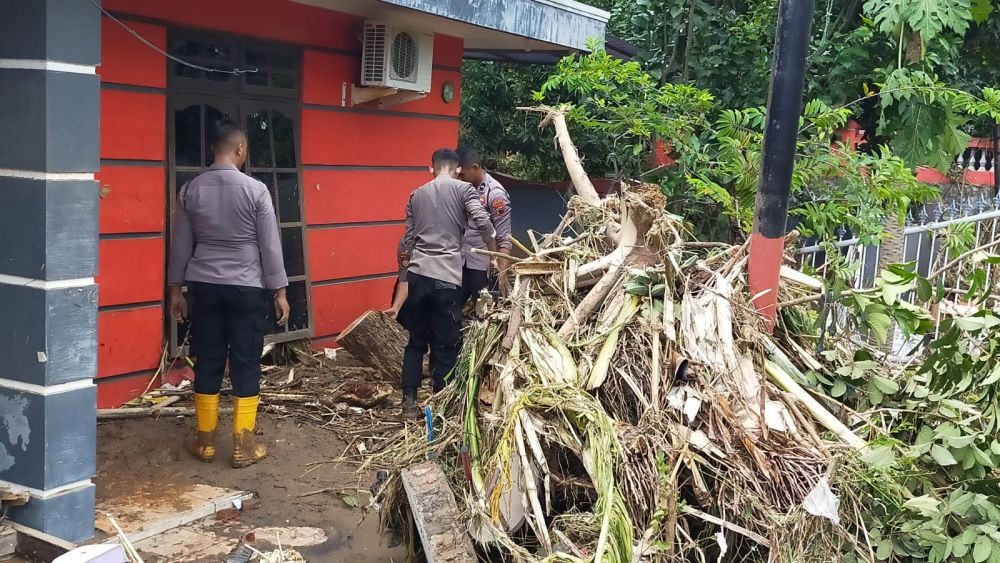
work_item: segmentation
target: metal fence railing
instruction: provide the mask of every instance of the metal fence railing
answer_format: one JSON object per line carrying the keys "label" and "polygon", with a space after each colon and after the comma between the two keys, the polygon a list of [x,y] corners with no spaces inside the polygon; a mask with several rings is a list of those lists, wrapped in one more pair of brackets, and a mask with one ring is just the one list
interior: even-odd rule
{"label": "metal fence railing", "polygon": [[[832,263],[848,264],[854,289],[870,288],[881,271],[892,263],[914,263],[918,274],[929,279],[932,286],[945,288],[945,299],[931,311],[937,326],[945,316],[961,315],[970,311],[971,307],[965,297],[973,282],[972,272],[976,268],[984,269],[988,280],[1000,286],[1000,267],[978,262],[976,255],[964,257],[970,250],[986,246],[997,240],[1000,233],[1000,195],[990,200],[980,197],[925,206],[909,217],[901,233],[889,234],[877,245],[867,245],[843,232],[840,240],[832,245],[808,244],[799,251],[800,266],[825,277]],[[886,352],[895,357],[907,356],[920,349],[924,339],[903,337],[900,330],[892,330]],[[987,299],[987,306],[1000,305],[1000,294]],[[843,260],[829,260],[827,252],[839,252]],[[1000,254],[998,245],[983,251]],[[913,301],[916,295],[906,295]]]}

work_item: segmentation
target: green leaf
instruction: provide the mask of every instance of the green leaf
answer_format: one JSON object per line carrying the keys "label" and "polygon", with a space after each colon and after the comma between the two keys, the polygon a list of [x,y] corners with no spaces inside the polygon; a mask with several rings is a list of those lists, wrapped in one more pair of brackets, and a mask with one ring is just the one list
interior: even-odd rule
{"label": "green leaf", "polygon": [[973,332],[982,330],[986,325],[986,320],[982,317],[955,317],[954,320],[955,325],[961,330],[967,332]]}
{"label": "green leaf", "polygon": [[887,467],[895,464],[895,453],[893,447],[886,445],[869,445],[861,452],[861,459],[873,468]]}
{"label": "green leaf", "polygon": [[986,536],[981,536],[976,542],[973,552],[973,560],[977,563],[984,563],[989,557],[992,552],[993,544],[991,539]]}
{"label": "green leaf", "polygon": [[924,495],[912,498],[903,503],[903,506],[925,517],[932,518],[940,515],[939,501],[929,496]]}
{"label": "green leaf", "polygon": [[934,431],[931,427],[924,425],[920,429],[917,435],[916,441],[916,445],[920,445],[932,443],[935,437]]}
{"label": "green leaf", "polygon": [[340,491],[336,493],[338,497],[348,508],[358,508],[360,505],[360,501],[356,496],[352,495],[345,491]]}
{"label": "green leaf", "polygon": [[878,375],[873,376],[872,383],[881,391],[885,394],[889,394],[890,395],[896,393],[901,389],[898,383],[885,377]]}
{"label": "green leaf", "polygon": [[947,441],[949,447],[955,449],[964,448],[968,446],[974,442],[978,438],[974,435],[967,435],[954,438],[948,438]]}
{"label": "green leaf", "polygon": [[966,492],[962,492],[948,503],[948,510],[954,514],[964,517],[966,514],[972,507],[975,496],[973,493]]}
{"label": "green leaf", "polygon": [[892,543],[890,539],[886,538],[881,540],[878,545],[876,552],[877,559],[882,560],[888,560],[893,552],[893,547]]}
{"label": "green leaf", "polygon": [[1000,362],[997,362],[994,367],[990,374],[980,383],[979,387],[984,387],[992,385],[1000,381]]}
{"label": "green leaf", "polygon": [[884,302],[889,305],[896,303],[901,295],[910,289],[911,284],[907,283],[885,283],[882,287],[882,293]]}
{"label": "green leaf", "polygon": [[930,456],[942,467],[952,466],[958,463],[950,451],[942,446],[937,444],[931,447]]}
{"label": "green leaf", "polygon": [[917,285],[917,292],[919,300],[925,302],[931,299],[933,295],[933,287],[927,279],[923,278],[918,278],[916,283]]}
{"label": "green leaf", "polygon": [[976,24],[980,25],[986,22],[991,14],[995,10],[991,0],[972,0],[970,11],[973,20]]}
{"label": "green leaf", "polygon": [[963,558],[969,552],[970,548],[970,544],[966,543],[962,537],[957,537],[959,538],[954,538],[954,544],[952,549],[952,553],[955,557],[959,558]]}
{"label": "green leaf", "polygon": [[882,343],[886,341],[890,327],[892,323],[892,319],[886,314],[882,313],[869,313],[867,317],[867,323],[873,331],[878,341]]}
{"label": "green leaf", "polygon": [[842,379],[837,379],[834,383],[831,389],[830,393],[832,397],[838,398],[842,396],[846,393],[847,389],[847,385]]}
{"label": "green leaf", "polygon": [[961,430],[954,424],[950,422],[946,422],[937,427],[937,435],[943,438],[956,438],[962,435]]}

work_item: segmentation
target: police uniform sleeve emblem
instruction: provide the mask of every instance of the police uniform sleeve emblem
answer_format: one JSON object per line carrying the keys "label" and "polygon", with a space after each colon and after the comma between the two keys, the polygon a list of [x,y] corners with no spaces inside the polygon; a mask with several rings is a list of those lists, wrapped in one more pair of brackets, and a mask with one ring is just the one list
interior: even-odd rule
{"label": "police uniform sleeve emblem", "polygon": [[506,204],[502,198],[497,198],[492,201],[491,206],[495,214],[501,216],[506,214],[507,210]]}

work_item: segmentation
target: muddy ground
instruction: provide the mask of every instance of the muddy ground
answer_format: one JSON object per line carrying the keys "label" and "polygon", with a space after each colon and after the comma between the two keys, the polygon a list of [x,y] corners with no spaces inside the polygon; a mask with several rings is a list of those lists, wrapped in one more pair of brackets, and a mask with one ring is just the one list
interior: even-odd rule
{"label": "muddy ground", "polygon": [[[222,415],[217,461],[208,464],[195,461],[182,449],[182,441],[193,434],[193,420],[176,418],[142,419],[101,423],[98,430],[98,473],[96,480],[98,500],[125,495],[139,495],[148,503],[176,503],[171,493],[179,485],[195,483],[256,492],[258,499],[247,502],[236,523],[216,521],[208,524],[218,536],[240,536],[247,527],[300,526],[322,528],[329,539],[320,546],[298,548],[309,562],[402,562],[406,556],[403,548],[388,548],[378,533],[375,513],[362,521],[363,509],[350,507],[334,492],[302,497],[306,493],[328,488],[354,496],[364,506],[368,501],[367,490],[374,480],[372,475],[359,480],[355,473],[356,465],[350,462],[330,463],[314,467],[308,464],[340,458],[347,446],[332,432],[312,425],[262,414],[259,420],[259,441],[269,448],[270,457],[257,465],[236,471],[227,464],[233,446],[227,438],[230,418]],[[220,561],[225,559],[214,556],[199,561]]]}

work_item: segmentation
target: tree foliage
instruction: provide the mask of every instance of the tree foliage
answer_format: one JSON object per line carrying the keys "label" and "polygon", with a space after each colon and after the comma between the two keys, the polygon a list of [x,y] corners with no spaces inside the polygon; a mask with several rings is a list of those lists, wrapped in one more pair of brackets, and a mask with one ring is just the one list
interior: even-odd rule
{"label": "tree foliage", "polygon": [[[964,147],[969,134],[987,135],[992,122],[988,112],[969,112],[957,95],[938,96],[935,92],[958,90],[985,101],[986,89],[1000,84],[1000,15],[993,0],[816,0],[805,95],[833,107],[849,106],[868,134],[871,147],[887,144],[910,168],[929,166],[945,170]],[[637,60],[657,84],[692,85],[711,93],[718,108],[761,108],[766,102],[778,0],[591,0],[592,4],[612,12],[609,33],[635,43],[641,50]],[[560,169],[549,138],[513,109],[531,101],[531,91],[543,88],[544,70],[489,63],[468,63],[463,108],[463,140],[504,156],[517,172],[546,179]],[[577,141],[591,171],[597,174],[630,172],[627,160],[614,150],[620,146],[583,131]],[[563,100],[585,105],[589,102],[569,95]]]}

